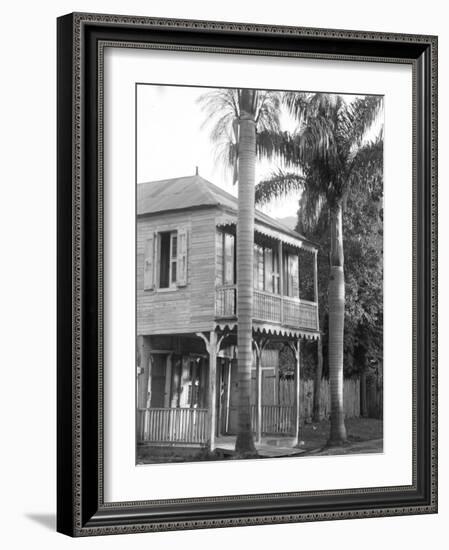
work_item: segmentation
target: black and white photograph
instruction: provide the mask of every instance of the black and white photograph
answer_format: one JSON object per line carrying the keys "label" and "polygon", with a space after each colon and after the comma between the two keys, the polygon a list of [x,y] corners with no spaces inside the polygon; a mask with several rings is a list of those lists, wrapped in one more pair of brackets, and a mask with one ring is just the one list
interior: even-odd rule
{"label": "black and white photograph", "polygon": [[82,550],[122,549],[242,550],[277,550],[278,546],[363,550],[389,549],[397,539],[404,550],[444,549],[449,519],[449,432],[447,428],[449,369],[444,368],[445,333],[449,331],[449,248],[438,244],[438,234],[449,234],[449,184],[449,166],[444,160],[449,143],[446,123],[449,117],[449,41],[446,4],[439,0],[402,4],[384,0],[366,4],[351,0],[337,2],[154,0],[25,3],[7,3],[4,11],[2,74],[2,259],[2,512],[1,546],[6,549],[73,550],[77,538]]}
{"label": "black and white photograph", "polygon": [[380,95],[349,94],[336,91],[211,88],[142,82],[136,84],[135,126],[136,135],[136,464],[293,457],[298,459],[317,456],[383,453],[383,214],[384,98]]}

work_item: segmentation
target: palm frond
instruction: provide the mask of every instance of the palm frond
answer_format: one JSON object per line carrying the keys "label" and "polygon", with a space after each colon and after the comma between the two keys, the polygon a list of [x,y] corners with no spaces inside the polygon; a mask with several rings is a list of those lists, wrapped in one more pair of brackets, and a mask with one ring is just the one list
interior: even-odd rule
{"label": "palm frond", "polygon": [[383,96],[363,96],[355,99],[347,108],[348,123],[349,123],[347,134],[348,141],[355,144],[360,144],[366,134],[373,125],[379,116],[383,111]]}
{"label": "palm frond", "polygon": [[256,185],[255,192],[255,202],[260,205],[268,203],[271,200],[285,197],[291,192],[301,190],[304,186],[304,178],[300,174],[291,172],[285,173],[279,170],[278,172],[273,174],[271,178],[260,182]]}
{"label": "palm frond", "polygon": [[383,179],[383,136],[381,135],[374,141],[368,142],[361,146],[351,160],[348,169],[348,188],[362,188],[370,192],[382,187]]}
{"label": "palm frond", "polygon": [[210,138],[215,150],[215,161],[225,164],[225,171],[233,167],[233,180],[236,184],[237,178],[238,144],[238,120],[243,110],[255,119],[257,126],[257,131],[263,133],[267,132],[274,135],[280,132],[279,112],[281,97],[279,92],[254,90],[226,89],[213,89],[202,95],[197,99],[206,116],[201,128],[210,127]]}
{"label": "palm frond", "polygon": [[302,194],[299,202],[298,219],[298,225],[300,232],[306,233],[314,230],[322,220],[324,209],[326,202],[325,196],[318,189],[311,180],[306,181],[305,190]]}
{"label": "palm frond", "polygon": [[283,132],[270,130],[264,130],[256,134],[256,152],[259,158],[276,159],[282,159],[285,165],[293,167],[298,165],[300,161],[300,152],[298,140],[295,136],[287,132]]}

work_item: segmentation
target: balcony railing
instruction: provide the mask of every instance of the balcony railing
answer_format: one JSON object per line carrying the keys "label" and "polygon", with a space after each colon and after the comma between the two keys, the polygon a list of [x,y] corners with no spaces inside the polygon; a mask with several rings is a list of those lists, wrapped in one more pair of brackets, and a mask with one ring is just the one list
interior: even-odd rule
{"label": "balcony railing", "polygon": [[[313,330],[318,330],[317,307],[317,303],[290,297],[273,294],[255,289],[253,303],[253,318],[258,321],[276,323],[292,327]],[[231,318],[236,316],[236,289],[235,285],[229,285],[216,288],[216,305],[215,309],[217,318]]]}

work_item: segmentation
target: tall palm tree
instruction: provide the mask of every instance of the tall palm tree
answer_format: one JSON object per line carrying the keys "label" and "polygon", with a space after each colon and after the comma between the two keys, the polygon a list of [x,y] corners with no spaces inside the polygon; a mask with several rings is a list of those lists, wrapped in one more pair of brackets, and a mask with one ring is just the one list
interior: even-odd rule
{"label": "tall palm tree", "polygon": [[236,451],[239,456],[257,456],[251,427],[250,406],[252,354],[253,255],[254,233],[255,169],[256,163],[256,131],[279,132],[279,100],[278,95],[270,92],[245,89],[215,89],[203,95],[199,100],[207,114],[206,123],[212,125],[211,137],[219,156],[229,166],[234,166],[234,183],[238,180],[237,252],[237,302],[238,388],[238,433],[236,441]]}
{"label": "tall palm tree", "polygon": [[338,95],[326,94],[304,94],[289,92],[284,95],[284,102],[289,112],[299,123],[298,130],[293,134],[266,131],[260,136],[258,147],[271,155],[278,154],[289,167],[295,167],[295,171],[280,171],[269,180],[260,183],[256,190],[256,201],[263,202],[286,194],[293,190],[302,190],[301,205],[303,224],[314,224],[325,207],[328,213],[330,229],[330,273],[328,293],[329,318],[328,353],[331,394],[331,425],[328,445],[339,445],[347,441],[343,404],[343,349],[345,292],[342,217],[346,196],[357,186],[365,186],[369,189],[372,183],[382,177],[383,155],[383,144],[382,133],[374,141],[366,141],[366,135],[376,118],[382,103],[379,96],[366,96],[350,102]]}

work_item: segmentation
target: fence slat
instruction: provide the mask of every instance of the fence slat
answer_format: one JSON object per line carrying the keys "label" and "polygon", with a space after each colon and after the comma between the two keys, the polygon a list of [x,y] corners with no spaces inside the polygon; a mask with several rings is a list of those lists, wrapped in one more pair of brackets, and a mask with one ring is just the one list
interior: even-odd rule
{"label": "fence slat", "polygon": [[[360,417],[360,380],[354,379],[344,379],[344,411],[347,418]],[[300,402],[302,406],[301,414],[304,419],[311,419],[313,412],[313,403],[314,383],[313,379],[307,380],[302,379],[300,386]],[[294,380],[290,379],[281,379],[279,382],[279,402],[281,406],[294,406],[295,400],[294,396],[295,386]],[[323,378],[321,382],[321,397],[320,402],[322,413],[325,417],[330,416],[330,394],[329,381]]]}
{"label": "fence slat", "polygon": [[205,444],[207,433],[207,409],[183,408],[143,408],[137,410],[137,437],[140,442],[144,442],[161,443],[165,442],[176,443],[194,443]]}

